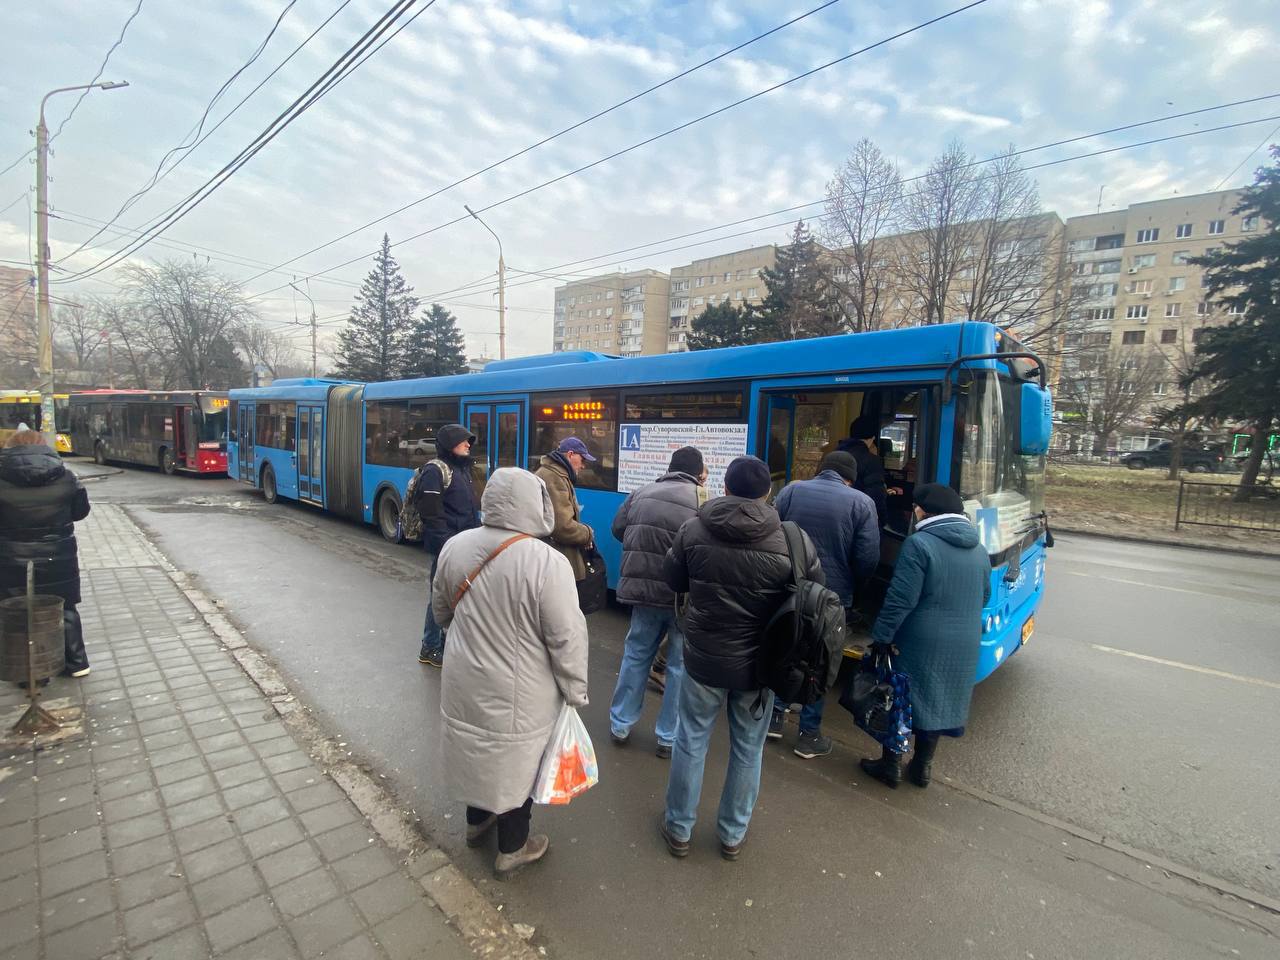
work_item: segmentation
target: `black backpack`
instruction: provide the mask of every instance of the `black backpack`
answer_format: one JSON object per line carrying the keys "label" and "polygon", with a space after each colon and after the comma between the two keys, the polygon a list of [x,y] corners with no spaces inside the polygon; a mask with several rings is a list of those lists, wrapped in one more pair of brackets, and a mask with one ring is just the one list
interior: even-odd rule
{"label": "black backpack", "polygon": [[835,681],[845,640],[845,611],[838,594],[820,584],[805,577],[801,566],[805,554],[803,533],[794,522],[782,522],[792,569],[792,578],[787,597],[765,627],[757,676],[761,685],[774,691],[780,703],[808,705],[817,702]]}

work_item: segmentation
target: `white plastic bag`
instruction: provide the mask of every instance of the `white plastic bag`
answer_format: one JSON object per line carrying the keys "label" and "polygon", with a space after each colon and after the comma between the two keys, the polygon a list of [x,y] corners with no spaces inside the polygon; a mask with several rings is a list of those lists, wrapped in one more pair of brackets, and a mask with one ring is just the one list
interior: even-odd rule
{"label": "white plastic bag", "polygon": [[564,703],[544,752],[540,768],[533,789],[532,798],[535,803],[553,805],[566,804],[598,782],[598,768],[595,752],[589,735],[576,710]]}

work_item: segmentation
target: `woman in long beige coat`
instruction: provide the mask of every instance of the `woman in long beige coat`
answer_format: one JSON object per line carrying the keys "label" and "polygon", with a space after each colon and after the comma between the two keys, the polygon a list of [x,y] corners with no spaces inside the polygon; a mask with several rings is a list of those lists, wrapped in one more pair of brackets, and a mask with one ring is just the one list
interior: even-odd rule
{"label": "woman in long beige coat", "polygon": [[[541,540],[554,528],[554,511],[545,483],[533,474],[517,468],[501,468],[489,478],[482,497],[483,527],[455,535],[440,552],[433,588],[433,607],[440,625],[449,630],[449,643],[442,670],[443,766],[451,795],[467,805],[467,843],[478,847],[496,824],[499,850],[494,869],[500,879],[544,856],[550,842],[545,835],[529,836],[532,790],[542,755],[564,702],[577,708],[587,704],[588,637],[570,564],[560,552]],[[521,534],[527,535],[494,554],[506,541]],[[459,600],[456,595],[469,579],[470,585]]]}

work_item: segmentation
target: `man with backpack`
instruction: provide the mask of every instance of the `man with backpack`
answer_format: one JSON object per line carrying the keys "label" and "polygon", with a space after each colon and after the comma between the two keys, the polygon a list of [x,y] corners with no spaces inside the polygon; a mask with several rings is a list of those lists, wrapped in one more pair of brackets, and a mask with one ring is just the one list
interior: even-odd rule
{"label": "man with backpack", "polygon": [[[848,620],[858,588],[872,577],[879,563],[879,528],[875,504],[869,496],[854,488],[858,477],[857,461],[849,452],[835,451],[826,455],[819,464],[819,472],[812,479],[791,483],[779,493],[774,503],[781,519],[794,522],[809,535],[815,545],[828,587],[837,594]],[[823,699],[803,707],[799,719],[799,737],[793,753],[804,760],[830,755],[832,749],[831,738],[822,734]],[[775,701],[768,737],[779,740],[783,734],[783,718],[788,705],[779,696]]]}
{"label": "man with backpack", "polygon": [[667,474],[629,494],[612,521],[612,534],[624,545],[617,591],[617,601],[631,606],[631,620],[610,712],[610,734],[615,745],[625,745],[642,710],[646,683],[664,633],[667,637],[667,654],[662,705],[655,729],[657,757],[667,760],[671,757],[677,722],[680,687],[683,676],[683,637],[675,620],[674,595],[663,573],[664,558],[681,526],[696,515],[698,509],[707,499],[705,484],[707,473],[700,450],[685,446],[672,453]]}
{"label": "man with backpack", "polygon": [[445,543],[456,534],[481,526],[473,482],[473,462],[469,452],[476,439],[462,424],[452,423],[439,428],[436,435],[437,457],[420,467],[411,480],[404,500],[421,518],[423,546],[430,558],[430,571],[428,581],[428,602],[418,661],[439,668],[443,665],[444,635],[433,614],[431,599],[431,586],[435,576],[438,556]]}
{"label": "man with backpack", "polygon": [[[679,716],[664,814],[659,829],[672,857],[688,856],[711,733],[719,714],[727,709],[730,741],[729,765],[719,807],[717,829],[723,858],[736,861],[741,851],[759,788],[762,757],[774,695],[761,681],[761,664],[765,631],[792,591],[794,572],[785,532],[774,508],[765,502],[771,486],[769,467],[756,457],[734,458],[724,476],[726,495],[709,501],[677,533],[663,565],[667,583],[676,593],[689,595],[682,625],[685,641],[685,676],[681,686]],[[806,535],[793,526],[803,556],[796,558],[800,570],[809,580],[821,582],[822,574],[816,551]]]}

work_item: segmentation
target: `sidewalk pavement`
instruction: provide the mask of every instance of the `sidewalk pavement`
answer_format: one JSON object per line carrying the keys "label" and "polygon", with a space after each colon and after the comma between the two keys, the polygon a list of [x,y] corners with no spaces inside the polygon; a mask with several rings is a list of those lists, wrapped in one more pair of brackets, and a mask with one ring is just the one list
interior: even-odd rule
{"label": "sidewalk pavement", "polygon": [[[84,601],[80,607],[92,673],[81,681],[57,678],[46,690],[46,706],[81,709],[87,735],[57,743],[6,744],[0,752],[0,956],[12,960],[244,958],[428,958],[432,960],[534,954],[525,942],[487,938],[495,924],[439,850],[431,849],[417,835],[394,846],[395,825],[372,823],[311,755],[282,717],[294,699],[284,694],[268,699],[225,642],[193,605],[192,595],[120,507],[100,503],[78,528]],[[27,702],[19,690],[7,684],[0,694],[0,739]]]}

